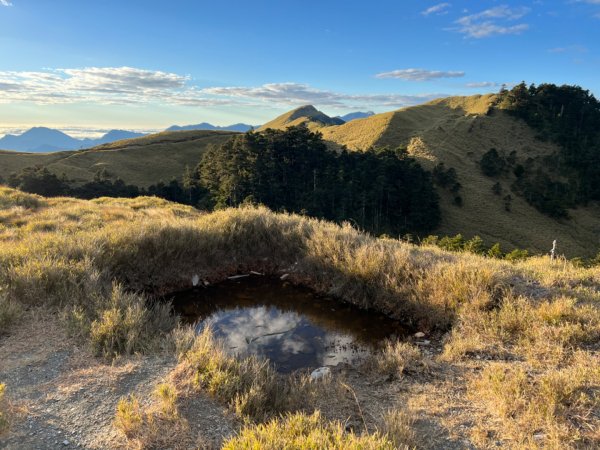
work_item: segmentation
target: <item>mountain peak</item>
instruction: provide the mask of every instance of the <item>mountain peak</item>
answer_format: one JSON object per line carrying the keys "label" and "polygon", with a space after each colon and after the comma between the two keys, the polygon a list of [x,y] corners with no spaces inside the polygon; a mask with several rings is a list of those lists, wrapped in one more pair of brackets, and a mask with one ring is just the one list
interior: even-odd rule
{"label": "mountain peak", "polygon": [[300,117],[312,117],[317,116],[322,113],[317,108],[312,105],[304,105],[293,110],[289,112],[290,116],[290,121]]}
{"label": "mountain peak", "polygon": [[275,129],[284,129],[293,126],[304,124],[310,128],[317,129],[325,126],[340,125],[345,122],[339,118],[333,118],[327,115],[312,105],[304,105],[288,112],[267,123],[259,129],[262,130],[270,128]]}

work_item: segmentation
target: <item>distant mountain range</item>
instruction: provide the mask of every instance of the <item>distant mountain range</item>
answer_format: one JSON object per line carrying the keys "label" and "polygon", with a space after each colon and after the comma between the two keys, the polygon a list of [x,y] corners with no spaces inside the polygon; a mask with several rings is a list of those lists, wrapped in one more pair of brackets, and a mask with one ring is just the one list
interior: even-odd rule
{"label": "distant mountain range", "polygon": [[[0,150],[9,150],[42,153],[90,148],[100,145],[126,139],[142,137],[144,133],[121,130],[112,130],[97,139],[80,139],[74,138],[58,130],[44,127],[34,127],[19,135],[8,134],[0,139]],[[355,112],[332,118],[318,111],[313,106],[306,106],[295,111],[301,117],[308,115],[314,119],[328,125],[339,125],[353,120],[373,116],[374,112]],[[241,123],[225,126],[217,126],[204,122],[197,124],[180,126],[175,124],[164,131],[181,131],[200,130],[245,132],[261,127]]]}
{"label": "distant mountain range", "polygon": [[336,116],[341,119],[345,122],[349,122],[356,119],[360,119],[369,117],[374,115],[376,114],[372,111],[364,112],[357,111],[359,112],[354,112],[347,114],[343,116]]}
{"label": "distant mountain range", "polygon": [[242,123],[239,123],[227,126],[215,126],[209,123],[204,122],[199,124],[182,126],[174,125],[166,129],[166,131],[185,131],[194,130],[229,131],[246,132],[254,128],[258,128],[254,126]]}
{"label": "distant mountain range", "polygon": [[140,137],[145,135],[140,133],[122,130],[112,130],[101,137],[97,139],[76,139],[58,130],[44,127],[34,127],[19,135],[6,135],[0,139],[0,149],[7,150],[23,151],[40,153],[67,150],[73,150],[92,147],[120,140]]}

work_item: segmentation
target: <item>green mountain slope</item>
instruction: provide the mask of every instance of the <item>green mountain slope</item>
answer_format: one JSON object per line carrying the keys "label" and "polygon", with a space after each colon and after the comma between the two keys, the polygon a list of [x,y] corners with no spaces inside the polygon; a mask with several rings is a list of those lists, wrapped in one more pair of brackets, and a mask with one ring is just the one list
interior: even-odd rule
{"label": "green mountain slope", "polygon": [[[554,144],[536,139],[536,131],[503,110],[493,107],[496,95],[452,97],[340,124],[310,105],[288,112],[261,127],[281,129],[303,123],[313,130],[319,130],[332,148],[346,147],[357,152],[373,146],[404,147],[429,170],[441,162],[448,168],[454,168],[462,187],[459,193],[463,200],[463,207],[454,205],[454,194],[440,189],[442,222],[436,233],[442,235],[462,233],[465,237],[480,236],[488,243],[500,242],[506,251],[519,246],[539,252],[548,252],[554,239],[558,240],[559,250],[569,256],[593,256],[600,248],[600,206],[594,203],[569,211],[571,219],[556,220],[541,213],[510,189],[515,177],[511,171],[493,179],[484,175],[478,166],[483,154],[494,148],[505,157],[514,151],[517,162],[538,161],[557,152]],[[212,144],[219,145],[235,133],[208,131],[164,132],[163,133],[109,144],[88,150],[37,155],[0,151],[0,176],[4,177],[25,167],[41,164],[58,174],[64,173],[70,178],[82,181],[91,179],[99,169],[104,168],[113,176],[139,186],[147,186],[161,180],[180,177],[186,165],[195,166],[206,148]],[[501,184],[502,194],[496,195],[491,189],[495,183]],[[511,195],[510,212],[505,209],[505,195]]]}
{"label": "green mountain slope", "polygon": [[0,153],[0,176],[6,178],[9,174],[34,165],[43,165],[56,174],[65,174],[68,178],[81,182],[91,180],[100,169],[106,169],[111,177],[121,178],[129,184],[145,187],[161,180],[167,181],[174,177],[180,178],[186,165],[195,166],[199,161],[203,153],[209,145],[218,145],[229,139],[236,132],[212,131],[180,131],[176,132],[165,132],[134,139],[120,141],[85,150],[45,154],[35,154],[4,151]]}
{"label": "green mountain slope", "polygon": [[[504,156],[515,150],[517,161],[539,160],[557,151],[553,144],[536,139],[536,132],[504,111],[491,107],[495,96],[458,97],[439,100],[426,104],[351,122],[338,127],[327,127],[320,130],[325,138],[357,151],[372,146],[403,146],[426,167],[432,169],[438,162],[455,169],[462,187],[460,194],[464,202],[461,208],[453,203],[454,196],[441,191],[442,224],[437,232],[441,234],[461,233],[468,237],[478,234],[488,242],[499,242],[506,248],[517,246],[547,252],[556,238],[562,251],[569,255],[591,255],[598,251],[600,244],[600,206],[591,205],[570,211],[571,220],[555,220],[541,213],[520,197],[511,192],[510,186],[517,179],[512,173],[496,178],[487,177],[480,171],[479,162],[484,153],[494,147]],[[491,188],[498,181],[502,187],[502,195],[495,195]],[[510,210],[506,212],[503,197],[511,194]]]}

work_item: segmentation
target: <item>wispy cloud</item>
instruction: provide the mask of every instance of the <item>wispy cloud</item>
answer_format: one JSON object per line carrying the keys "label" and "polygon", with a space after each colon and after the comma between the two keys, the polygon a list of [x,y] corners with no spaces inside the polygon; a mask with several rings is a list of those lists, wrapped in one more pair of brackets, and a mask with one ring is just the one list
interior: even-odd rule
{"label": "wispy cloud", "polygon": [[484,81],[486,82],[476,82],[466,83],[465,87],[470,88],[491,88],[498,87],[501,85],[499,84],[500,83]]}
{"label": "wispy cloud", "polygon": [[288,82],[286,83],[271,83],[256,87],[218,87],[203,89],[202,92],[213,95],[245,99],[251,99],[263,102],[274,103],[282,105],[295,105],[313,103],[324,106],[337,108],[353,106],[357,107],[366,106],[378,106],[399,107],[417,104],[442,96],[438,94],[405,95],[395,94],[348,94],[314,88],[305,84]]}
{"label": "wispy cloud", "polygon": [[0,6],[13,6],[12,2],[8,0],[0,0]]}
{"label": "wispy cloud", "polygon": [[447,14],[448,10],[448,8],[452,5],[449,3],[439,3],[428,8],[421,12],[422,15],[427,16],[431,15],[432,14],[438,15]]}
{"label": "wispy cloud", "polygon": [[91,67],[80,69],[57,69],[33,72],[0,71],[0,104],[19,103],[51,104],[90,103],[104,105],[119,104],[123,105],[156,103],[189,106],[291,106],[309,103],[315,103],[323,107],[343,108],[360,107],[397,107],[413,105],[442,96],[437,94],[406,95],[392,94],[349,94],[315,88],[305,84],[292,82],[263,84],[259,86],[241,87],[215,87],[201,88],[193,84],[189,76],[159,71],[153,71],[128,67],[107,68]]}
{"label": "wispy cloud", "polygon": [[477,39],[496,35],[519,34],[528,29],[529,25],[526,23],[511,24],[509,23],[520,19],[529,13],[530,9],[526,7],[511,8],[505,5],[501,5],[478,13],[464,16],[460,18],[455,22],[458,26],[454,30],[469,37]]}
{"label": "wispy cloud", "polygon": [[376,74],[375,77],[380,79],[393,78],[414,81],[427,81],[444,78],[457,78],[465,76],[465,72],[461,71],[436,71],[414,68],[409,68],[407,69],[402,69]]}
{"label": "wispy cloud", "polygon": [[92,67],[80,69],[59,69],[36,72],[24,72],[4,71],[0,72],[0,103],[29,102],[40,104],[72,103],[77,102],[95,102],[103,104],[118,104],[137,103],[162,99],[166,96],[176,98],[186,90],[189,77],[158,71],[143,70],[129,67],[107,68]]}
{"label": "wispy cloud", "polygon": [[558,47],[552,48],[547,50],[550,53],[587,53],[588,51],[589,50],[585,47],[580,45],[568,45],[570,46]]}

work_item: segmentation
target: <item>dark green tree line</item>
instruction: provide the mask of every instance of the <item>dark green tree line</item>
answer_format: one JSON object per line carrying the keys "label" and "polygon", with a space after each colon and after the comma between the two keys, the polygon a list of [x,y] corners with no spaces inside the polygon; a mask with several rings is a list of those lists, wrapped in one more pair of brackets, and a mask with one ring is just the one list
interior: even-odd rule
{"label": "dark green tree line", "polygon": [[291,127],[285,131],[269,130],[262,133],[248,133],[235,137],[219,147],[213,147],[206,152],[198,168],[200,187],[208,190],[208,203],[216,207],[235,206],[247,201],[264,204],[272,209],[303,213],[336,221],[352,221],[362,228],[379,233],[398,233],[431,229],[436,226],[440,218],[438,199],[429,174],[402,150],[381,149],[364,152],[330,151],[318,133],[313,133],[305,127]]}

